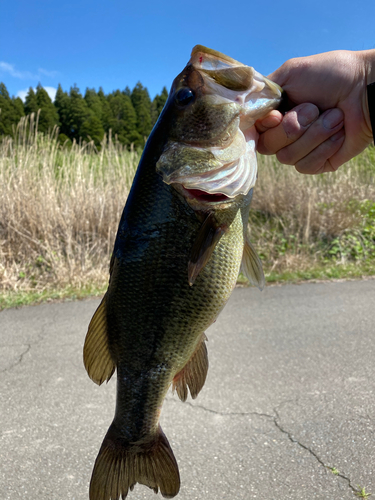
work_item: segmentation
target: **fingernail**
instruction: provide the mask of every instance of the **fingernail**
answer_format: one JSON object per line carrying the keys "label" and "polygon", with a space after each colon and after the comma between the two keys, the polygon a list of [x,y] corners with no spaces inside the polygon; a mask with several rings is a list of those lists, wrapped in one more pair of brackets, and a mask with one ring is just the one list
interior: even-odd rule
{"label": "fingernail", "polygon": [[345,136],[345,132],[344,127],[337,132],[337,133],[330,137],[330,140],[334,142],[339,140]]}
{"label": "fingernail", "polygon": [[323,124],[326,129],[330,129],[334,128],[342,122],[344,118],[343,112],[340,109],[336,108],[329,111],[324,115],[323,120]]}
{"label": "fingernail", "polygon": [[301,106],[297,113],[298,117],[298,122],[304,127],[308,125],[318,118],[319,114],[319,110],[318,109],[315,105],[311,104],[306,104],[302,106]]}

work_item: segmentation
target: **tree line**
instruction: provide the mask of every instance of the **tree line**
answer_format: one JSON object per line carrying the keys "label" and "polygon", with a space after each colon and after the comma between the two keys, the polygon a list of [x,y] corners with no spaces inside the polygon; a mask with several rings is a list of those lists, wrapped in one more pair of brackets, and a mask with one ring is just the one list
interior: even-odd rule
{"label": "tree line", "polygon": [[161,92],[152,101],[146,88],[139,81],[132,90],[127,86],[124,91],[116,90],[106,95],[101,87],[98,92],[94,89],[87,88],[84,97],[76,84],[66,93],[59,83],[54,102],[40,83],[35,90],[30,87],[24,102],[18,97],[10,97],[4,83],[0,83],[0,136],[13,135],[14,128],[22,117],[40,111],[38,126],[38,130],[43,133],[47,133],[55,126],[59,126],[59,140],[62,144],[67,141],[93,140],[98,147],[105,133],[112,131],[112,135],[117,137],[119,142],[125,145],[134,144],[135,147],[143,147],[145,142],[153,127],[168,97],[168,90],[164,87]]}

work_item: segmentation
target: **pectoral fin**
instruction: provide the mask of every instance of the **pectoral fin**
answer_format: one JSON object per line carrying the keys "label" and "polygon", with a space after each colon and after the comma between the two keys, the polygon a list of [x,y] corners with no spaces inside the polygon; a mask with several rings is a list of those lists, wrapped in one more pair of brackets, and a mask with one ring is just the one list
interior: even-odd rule
{"label": "pectoral fin", "polygon": [[218,226],[214,217],[213,214],[209,214],[202,225],[192,248],[190,260],[188,264],[188,281],[190,286],[192,286],[199,273],[205,266],[209,260],[217,244],[228,228],[224,225]]}
{"label": "pectoral fin", "polygon": [[107,328],[106,309],[106,295],[105,295],[90,322],[84,345],[83,355],[85,367],[90,378],[100,386],[106,379],[108,382],[115,370],[115,365],[108,348]]}
{"label": "pectoral fin", "polygon": [[250,241],[248,235],[246,235],[244,248],[241,267],[243,273],[249,281],[252,284],[256,286],[261,290],[265,287],[265,280],[261,261]]}

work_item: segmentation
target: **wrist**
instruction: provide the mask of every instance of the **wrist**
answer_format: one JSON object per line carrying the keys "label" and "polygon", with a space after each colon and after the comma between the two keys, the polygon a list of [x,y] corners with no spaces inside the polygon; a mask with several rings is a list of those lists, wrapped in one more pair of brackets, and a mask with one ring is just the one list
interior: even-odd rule
{"label": "wrist", "polygon": [[373,137],[375,143],[375,81],[367,86],[367,102],[369,113],[370,122],[372,130]]}
{"label": "wrist", "polygon": [[375,50],[374,49],[370,50],[360,51],[360,56],[364,66],[365,86],[363,99],[362,106],[366,125],[370,131],[370,137],[371,135],[375,138],[375,77]]}
{"label": "wrist", "polygon": [[361,51],[361,58],[363,62],[365,70],[366,85],[368,85],[375,82],[375,49],[371,49],[373,50],[369,50]]}

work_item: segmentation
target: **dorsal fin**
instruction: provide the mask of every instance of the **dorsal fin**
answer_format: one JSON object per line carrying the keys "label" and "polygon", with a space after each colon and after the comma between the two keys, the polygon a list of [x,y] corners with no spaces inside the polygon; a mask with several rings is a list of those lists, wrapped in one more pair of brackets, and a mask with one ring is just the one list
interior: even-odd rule
{"label": "dorsal fin", "polygon": [[245,243],[244,247],[241,267],[243,273],[249,281],[252,284],[256,286],[261,290],[263,290],[265,283],[265,279],[264,275],[261,261],[250,241],[246,231]]}
{"label": "dorsal fin", "polygon": [[106,295],[105,295],[93,316],[90,322],[84,345],[83,353],[84,363],[85,367],[90,378],[100,386],[106,379],[108,382],[115,370],[115,365],[108,348],[107,326],[106,307]]}

